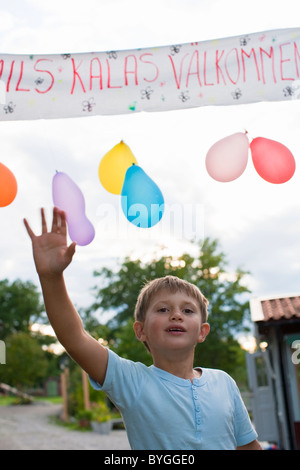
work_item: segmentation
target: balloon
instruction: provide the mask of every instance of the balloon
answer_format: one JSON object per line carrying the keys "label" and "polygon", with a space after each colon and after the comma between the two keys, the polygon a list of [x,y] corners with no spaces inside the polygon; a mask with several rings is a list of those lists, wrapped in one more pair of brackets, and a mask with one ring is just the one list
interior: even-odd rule
{"label": "balloon", "polygon": [[66,173],[58,172],[53,176],[52,187],[52,192],[54,205],[66,212],[66,215],[68,226],[69,235],[72,241],[76,241],[78,245],[82,245],[83,246],[89,244],[94,239],[95,233],[94,227],[85,215],[85,203],[83,195],[80,189]]}
{"label": "balloon", "polygon": [[154,181],[146,174],[142,168],[137,165],[133,165],[127,169],[121,195],[121,206],[125,215],[130,222],[135,225],[142,228],[148,228],[153,226],[159,222],[164,212],[164,199],[160,190]]}
{"label": "balloon", "polygon": [[4,164],[0,163],[0,207],[5,207],[12,203],[16,196],[17,192],[17,183],[16,179],[14,175]]}
{"label": "balloon", "polygon": [[125,176],[127,170],[132,164],[136,164],[137,162],[133,154],[128,146],[122,141],[114,147],[106,154],[104,156],[100,162],[98,172],[100,181],[104,188],[108,191],[114,194],[121,194],[123,184]]}
{"label": "balloon", "polygon": [[247,166],[248,158],[249,141],[245,133],[236,133],[224,138],[214,144],[209,150],[206,156],[206,168],[210,176],[214,179],[220,182],[227,182],[235,180],[243,173]]}
{"label": "balloon", "polygon": [[287,182],[293,175],[295,171],[295,160],[289,149],[279,142],[264,138],[259,137],[253,139],[250,145],[253,163],[256,170],[261,177],[267,181],[274,184],[279,184]]}

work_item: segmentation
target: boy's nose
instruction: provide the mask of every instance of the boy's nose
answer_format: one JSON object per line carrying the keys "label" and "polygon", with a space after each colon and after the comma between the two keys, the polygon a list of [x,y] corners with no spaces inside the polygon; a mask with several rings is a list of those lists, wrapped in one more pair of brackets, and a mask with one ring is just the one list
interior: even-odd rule
{"label": "boy's nose", "polygon": [[170,317],[173,321],[174,320],[182,319],[182,311],[181,313],[180,309],[176,309],[171,312]]}

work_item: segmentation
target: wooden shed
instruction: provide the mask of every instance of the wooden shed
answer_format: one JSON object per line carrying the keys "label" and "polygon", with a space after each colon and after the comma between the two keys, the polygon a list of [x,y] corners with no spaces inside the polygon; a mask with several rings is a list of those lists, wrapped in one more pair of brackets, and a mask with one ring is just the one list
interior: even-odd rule
{"label": "wooden shed", "polygon": [[259,440],[275,443],[280,449],[293,450],[300,450],[300,294],[263,298],[253,298],[250,302],[251,319],[254,323],[257,348],[256,352],[247,355],[247,364],[249,383],[252,393],[252,399],[253,421],[259,435]]}

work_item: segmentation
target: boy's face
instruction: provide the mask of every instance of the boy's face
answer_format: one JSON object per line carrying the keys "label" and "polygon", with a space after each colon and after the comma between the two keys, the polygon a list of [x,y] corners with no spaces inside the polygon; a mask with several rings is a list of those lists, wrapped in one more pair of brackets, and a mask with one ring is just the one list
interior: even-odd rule
{"label": "boy's face", "polygon": [[139,340],[147,343],[152,354],[174,351],[189,351],[193,350],[197,343],[204,341],[209,331],[209,327],[208,323],[202,323],[200,308],[197,301],[183,292],[172,293],[167,290],[162,290],[153,297],[147,310],[146,317],[144,322],[136,322],[134,326],[136,335]]}

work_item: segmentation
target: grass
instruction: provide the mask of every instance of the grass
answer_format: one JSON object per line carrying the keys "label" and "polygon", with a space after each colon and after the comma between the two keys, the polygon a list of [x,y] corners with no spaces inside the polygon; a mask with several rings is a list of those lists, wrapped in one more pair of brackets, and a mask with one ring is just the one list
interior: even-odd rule
{"label": "grass", "polygon": [[51,402],[49,403],[56,404],[62,404],[62,397],[60,396],[56,396],[54,397],[37,397],[33,400],[36,402],[43,401]]}
{"label": "grass", "polygon": [[[62,398],[61,396],[58,396],[54,397],[36,397],[34,398],[34,402],[38,403],[39,402],[45,402],[45,401],[49,402],[53,404],[61,404],[62,402]],[[16,402],[16,397],[12,396],[0,396],[0,406],[5,406],[14,405]]]}

